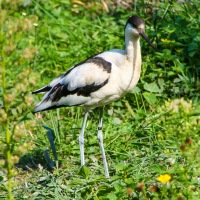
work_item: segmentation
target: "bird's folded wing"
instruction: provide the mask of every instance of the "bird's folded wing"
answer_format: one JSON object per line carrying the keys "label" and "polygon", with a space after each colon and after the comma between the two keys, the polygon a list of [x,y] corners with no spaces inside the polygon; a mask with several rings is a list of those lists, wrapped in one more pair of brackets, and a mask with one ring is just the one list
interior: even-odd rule
{"label": "bird's folded wing", "polygon": [[100,57],[93,57],[80,64],[75,66],[68,71],[58,83],[53,86],[50,91],[46,93],[41,102],[36,106],[34,111],[37,112],[44,110],[53,109],[59,107],[67,106],[82,105],[86,103],[90,100],[90,94],[98,90],[104,86],[108,81],[110,76],[111,70],[111,64]]}

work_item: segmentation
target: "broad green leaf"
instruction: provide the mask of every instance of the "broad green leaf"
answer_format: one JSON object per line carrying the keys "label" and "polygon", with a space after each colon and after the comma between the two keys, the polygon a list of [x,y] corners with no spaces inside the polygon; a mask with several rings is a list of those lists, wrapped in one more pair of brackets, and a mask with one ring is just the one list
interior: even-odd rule
{"label": "broad green leaf", "polygon": [[117,183],[114,183],[114,187],[116,192],[118,193],[122,192],[123,188],[121,184]]}
{"label": "broad green leaf", "polygon": [[114,193],[110,193],[105,197],[108,198],[110,200],[117,200],[118,198]]}
{"label": "broad green leaf", "polygon": [[141,92],[141,89],[140,88],[136,86],[132,91],[131,93],[136,93],[137,94]]}
{"label": "broad green leaf", "polygon": [[90,172],[89,167],[88,169],[85,165],[81,167],[78,173],[80,175],[87,179]]}
{"label": "broad green leaf", "polygon": [[152,170],[158,173],[162,173],[166,171],[164,170],[166,170],[164,166],[160,165],[156,164],[158,165],[153,165],[149,168]]}
{"label": "broad green leaf", "polygon": [[124,163],[119,163],[115,166],[116,170],[118,170],[119,171],[124,169],[125,165]]}
{"label": "broad green leaf", "polygon": [[155,94],[147,92],[144,92],[143,95],[147,102],[152,105],[153,104],[157,101],[157,99],[155,95]]}
{"label": "broad green leaf", "polygon": [[133,184],[134,183],[134,179],[132,178],[128,178],[123,181],[128,185]]}
{"label": "broad green leaf", "polygon": [[3,176],[0,176],[0,183],[3,179]]}
{"label": "broad green leaf", "polygon": [[160,88],[160,92],[163,92],[165,83],[164,80],[165,79],[160,78],[159,77],[158,82]]}
{"label": "broad green leaf", "polygon": [[84,180],[82,179],[75,179],[75,180],[68,182],[70,183],[66,186],[69,188],[76,186],[75,187],[78,185],[79,185],[83,184]]}
{"label": "broad green leaf", "polygon": [[155,83],[157,82],[147,83],[145,81],[144,88],[144,89],[150,92],[159,93],[160,91],[160,90],[157,84]]}
{"label": "broad green leaf", "polygon": [[[105,194],[110,193],[108,192],[113,191],[113,188],[111,189],[110,185],[104,184],[99,187],[98,188],[98,197],[105,197]],[[96,182],[98,181],[95,179],[93,179],[97,181]]]}

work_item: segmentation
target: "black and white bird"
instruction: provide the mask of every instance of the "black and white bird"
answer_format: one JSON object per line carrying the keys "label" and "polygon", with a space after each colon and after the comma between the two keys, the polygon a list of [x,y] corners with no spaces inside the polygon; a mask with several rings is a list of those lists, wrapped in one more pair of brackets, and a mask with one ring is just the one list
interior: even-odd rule
{"label": "black and white bird", "polygon": [[83,107],[85,111],[84,119],[83,122],[79,137],[80,152],[81,162],[81,166],[85,165],[84,156],[84,132],[88,115],[88,112],[91,108],[100,107],[100,112],[98,130],[98,138],[104,166],[105,176],[109,177],[108,167],[103,144],[102,128],[103,120],[103,107],[108,104],[121,98],[135,87],[140,77],[141,67],[142,62],[141,58],[140,35],[156,50],[156,49],[145,34],[145,23],[141,17],[133,15],[129,18],[125,26],[125,50],[114,49],[100,53],[99,54],[89,58],[71,68],[66,72],[57,77],[46,86],[33,92],[33,94],[46,92],[41,102],[35,106],[34,112],[38,112],[62,107],[77,106]]}

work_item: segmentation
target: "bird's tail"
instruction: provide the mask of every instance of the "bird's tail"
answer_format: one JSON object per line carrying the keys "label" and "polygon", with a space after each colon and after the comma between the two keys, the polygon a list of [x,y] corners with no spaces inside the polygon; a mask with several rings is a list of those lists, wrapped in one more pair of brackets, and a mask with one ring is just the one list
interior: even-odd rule
{"label": "bird's tail", "polygon": [[50,103],[42,101],[43,102],[38,103],[35,107],[33,112],[35,113],[47,110],[49,110],[51,106]]}
{"label": "bird's tail", "polygon": [[38,103],[35,107],[33,112],[35,113],[47,110],[50,110],[62,107],[65,107],[65,105],[59,105],[58,102],[51,102],[53,101],[49,98],[48,93],[44,96],[44,97],[41,102]]}

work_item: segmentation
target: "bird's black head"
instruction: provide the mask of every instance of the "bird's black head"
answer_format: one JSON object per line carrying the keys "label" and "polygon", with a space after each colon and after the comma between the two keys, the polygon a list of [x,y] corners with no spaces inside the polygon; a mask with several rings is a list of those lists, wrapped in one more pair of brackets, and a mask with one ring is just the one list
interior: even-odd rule
{"label": "bird's black head", "polygon": [[145,30],[145,24],[144,20],[140,17],[136,15],[133,15],[132,17],[131,15],[127,21],[126,26],[130,24],[132,28],[132,34],[136,36],[140,36],[139,35],[143,37],[148,43],[149,45],[157,51],[158,51],[156,47],[152,44],[147,36],[146,37]]}
{"label": "bird's black head", "polygon": [[136,15],[132,15],[134,16],[130,16],[127,22],[128,23],[130,23],[134,28],[138,28],[142,25],[143,26],[145,26],[145,23],[142,18]]}

